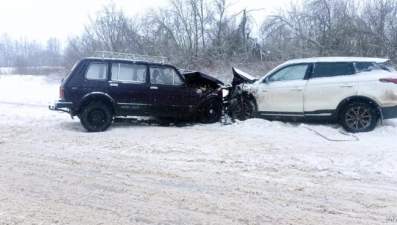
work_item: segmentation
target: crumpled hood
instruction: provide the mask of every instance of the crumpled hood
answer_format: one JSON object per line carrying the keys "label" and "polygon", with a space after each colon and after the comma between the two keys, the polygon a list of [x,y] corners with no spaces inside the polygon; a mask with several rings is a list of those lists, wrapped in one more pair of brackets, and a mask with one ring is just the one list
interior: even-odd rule
{"label": "crumpled hood", "polygon": [[236,68],[232,68],[233,74],[232,86],[236,86],[241,84],[244,83],[248,84],[252,84],[258,80],[258,79]]}
{"label": "crumpled hood", "polygon": [[205,86],[208,85],[215,89],[219,87],[224,85],[225,84],[221,81],[209,75],[205,74],[201,72],[195,71],[189,71],[185,72],[181,72],[184,77],[187,84],[193,84],[201,86]]}

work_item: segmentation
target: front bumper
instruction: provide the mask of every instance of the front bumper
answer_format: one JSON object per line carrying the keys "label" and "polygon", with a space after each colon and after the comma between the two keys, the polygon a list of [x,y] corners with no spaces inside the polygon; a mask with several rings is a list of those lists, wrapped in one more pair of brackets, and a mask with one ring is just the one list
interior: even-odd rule
{"label": "front bumper", "polygon": [[73,105],[73,103],[71,102],[67,102],[60,100],[56,100],[53,105],[49,105],[49,109],[55,111],[65,112],[71,114],[71,109]]}

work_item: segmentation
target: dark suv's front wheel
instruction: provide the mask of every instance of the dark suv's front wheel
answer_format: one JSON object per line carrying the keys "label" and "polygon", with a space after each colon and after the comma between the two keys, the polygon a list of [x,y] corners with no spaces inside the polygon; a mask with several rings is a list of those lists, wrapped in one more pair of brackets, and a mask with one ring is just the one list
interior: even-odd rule
{"label": "dark suv's front wheel", "polygon": [[342,110],[340,120],[342,126],[346,131],[355,133],[362,132],[368,132],[374,130],[377,124],[378,120],[378,116],[373,107],[367,103],[359,102],[355,102],[348,105]]}
{"label": "dark suv's front wheel", "polygon": [[111,125],[113,118],[113,116],[111,108],[105,104],[101,102],[92,102],[83,108],[79,118],[80,118],[81,124],[90,132],[96,132],[105,131]]}
{"label": "dark suv's front wheel", "polygon": [[214,123],[219,121],[222,115],[223,106],[222,105],[221,101],[220,101],[216,99],[211,99],[206,102],[205,102],[203,106],[200,110],[200,117],[201,117],[200,121],[203,123]]}

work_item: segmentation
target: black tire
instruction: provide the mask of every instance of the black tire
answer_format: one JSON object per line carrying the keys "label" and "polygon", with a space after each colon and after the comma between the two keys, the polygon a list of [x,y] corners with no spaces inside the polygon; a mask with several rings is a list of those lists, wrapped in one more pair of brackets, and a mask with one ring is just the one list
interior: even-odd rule
{"label": "black tire", "polygon": [[348,105],[341,111],[340,118],[340,122],[342,126],[346,131],[354,133],[363,132],[368,132],[374,130],[377,124],[379,117],[376,112],[372,106],[366,103],[360,102],[355,102]]}
{"label": "black tire", "polygon": [[204,106],[200,109],[199,114],[200,118],[200,122],[207,124],[214,123],[219,121],[222,115],[223,106],[222,105],[221,101],[220,101],[216,99],[211,99],[209,100],[202,105]]}
{"label": "black tire", "polygon": [[99,132],[107,130],[108,128],[111,124],[113,120],[113,114],[111,108],[105,104],[101,102],[92,102],[84,107],[81,114],[80,115],[80,121],[83,126],[87,131],[92,132]]}
{"label": "black tire", "polygon": [[239,98],[233,107],[232,112],[234,120],[235,119],[237,119],[243,121],[252,118],[254,118],[256,113],[255,105],[253,101],[249,99],[245,98]]}

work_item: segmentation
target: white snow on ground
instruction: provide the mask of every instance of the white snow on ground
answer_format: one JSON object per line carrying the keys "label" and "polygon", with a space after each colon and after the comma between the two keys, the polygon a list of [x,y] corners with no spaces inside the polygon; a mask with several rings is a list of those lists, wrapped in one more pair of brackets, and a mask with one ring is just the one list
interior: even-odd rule
{"label": "white snow on ground", "polygon": [[216,124],[179,127],[127,124],[113,124],[108,131],[100,133],[87,133],[77,119],[73,120],[66,114],[48,110],[47,105],[58,97],[58,84],[48,83],[46,76],[0,76],[0,224],[237,224],[396,224],[397,206],[397,120],[388,120],[373,131],[352,136],[341,134],[339,126],[333,125],[293,124],[254,119],[229,125]]}

